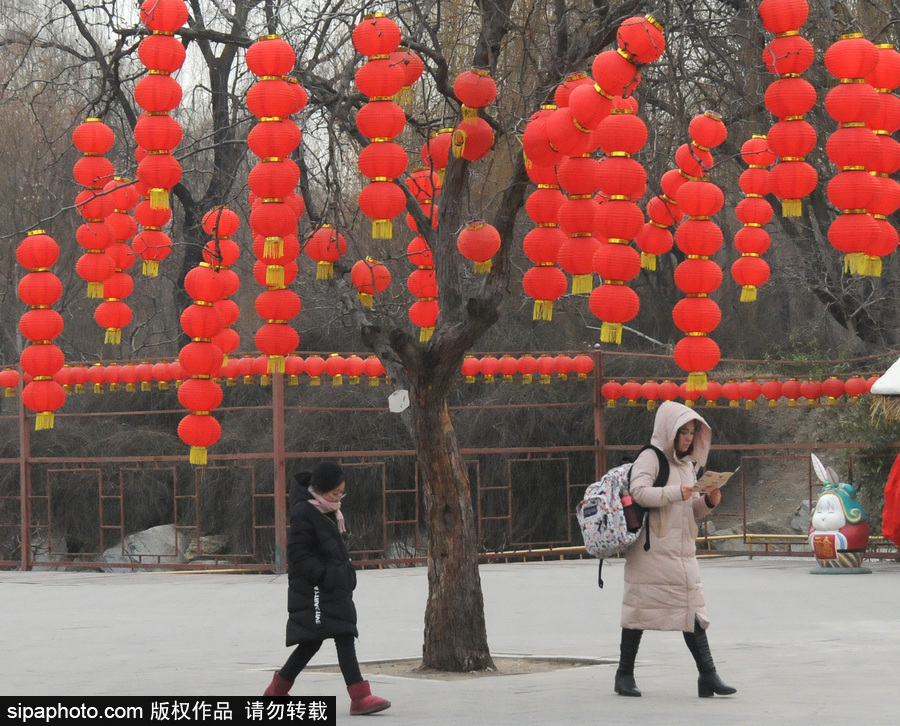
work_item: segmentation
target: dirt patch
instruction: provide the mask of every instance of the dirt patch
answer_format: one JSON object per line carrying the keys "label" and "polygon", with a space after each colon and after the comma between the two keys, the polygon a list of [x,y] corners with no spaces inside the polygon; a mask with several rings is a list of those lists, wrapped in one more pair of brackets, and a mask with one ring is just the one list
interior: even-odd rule
{"label": "dirt patch", "polygon": [[[582,659],[559,657],[493,656],[496,669],[461,673],[452,673],[421,668],[421,659],[405,659],[368,662],[359,664],[364,675],[384,675],[408,678],[439,680],[456,680],[541,673],[587,666],[617,664],[614,660]],[[337,665],[309,667],[305,670],[331,673],[340,673]]]}

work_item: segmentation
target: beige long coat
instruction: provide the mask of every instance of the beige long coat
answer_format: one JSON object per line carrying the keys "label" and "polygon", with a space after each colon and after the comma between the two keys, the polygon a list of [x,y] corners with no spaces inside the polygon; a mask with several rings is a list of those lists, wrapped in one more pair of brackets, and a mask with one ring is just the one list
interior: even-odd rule
{"label": "beige long coat", "polygon": [[[626,552],[625,583],[621,622],[623,628],[647,630],[677,630],[693,632],[695,617],[704,629],[709,625],[696,554],[695,539],[698,531],[696,520],[710,513],[702,495],[696,494],[686,501],[682,499],[681,486],[695,484],[697,467],[705,465],[710,448],[712,432],[705,420],[692,409],[678,403],[666,401],[657,410],[651,443],[665,453],[670,467],[668,482],[664,487],[653,487],[659,468],[658,456],[651,450],[644,451],[637,459],[632,470],[630,490],[635,501],[649,510],[650,550],[644,551],[646,539],[644,532]],[[698,422],[691,453],[681,459],[675,458],[674,445],[677,430],[691,420]]]}

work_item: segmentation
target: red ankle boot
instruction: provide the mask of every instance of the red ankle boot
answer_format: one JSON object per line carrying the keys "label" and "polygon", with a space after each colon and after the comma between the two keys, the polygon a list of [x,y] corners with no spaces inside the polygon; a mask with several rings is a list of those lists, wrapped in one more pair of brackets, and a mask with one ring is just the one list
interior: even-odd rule
{"label": "red ankle boot", "polygon": [[285,679],[276,671],[274,674],[272,681],[265,691],[263,696],[287,696],[294,682]]}
{"label": "red ankle boot", "polygon": [[350,715],[361,715],[370,714],[382,711],[390,707],[391,705],[390,701],[373,695],[371,693],[370,685],[368,681],[362,681],[346,687],[351,698],[351,704]]}

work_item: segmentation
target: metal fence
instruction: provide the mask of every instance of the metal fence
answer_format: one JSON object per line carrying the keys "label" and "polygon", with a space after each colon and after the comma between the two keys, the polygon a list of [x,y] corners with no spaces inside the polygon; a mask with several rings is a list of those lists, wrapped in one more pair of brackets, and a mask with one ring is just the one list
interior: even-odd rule
{"label": "metal fence", "polygon": [[[222,406],[221,415],[235,417],[252,412],[259,427],[271,429],[270,450],[217,452],[211,448],[208,466],[190,466],[186,447],[154,446],[145,432],[174,420],[185,411],[150,407],[57,414],[57,429],[34,433],[20,397],[4,399],[0,420],[4,456],[0,457],[0,568],[48,568],[114,571],[140,569],[204,569],[283,572],[285,565],[287,475],[313,461],[328,459],[342,463],[352,484],[346,503],[354,561],[363,566],[404,566],[423,562],[427,537],[422,492],[415,451],[399,447],[348,451],[323,443],[314,450],[293,450],[285,441],[285,423],[306,416],[312,407],[303,386],[286,386],[283,376],[272,376],[267,404]],[[484,403],[484,398],[455,406],[457,428],[466,427],[465,417],[488,411],[498,425],[516,426],[516,416],[537,408],[584,425],[553,433],[547,446],[531,439],[519,446],[463,445],[461,449],[468,468],[482,557],[486,560],[582,557],[584,552],[573,511],[587,484],[638,446],[611,443],[608,436],[610,413],[600,391],[603,380],[600,354],[595,352],[595,372],[588,379],[565,383],[565,394],[554,399],[535,386],[517,402]],[[818,487],[809,466],[809,449],[826,450],[849,458],[853,483],[853,461],[871,457],[866,442],[812,442],[716,445],[741,461],[740,481],[732,485],[730,518],[736,531],[725,536],[703,531],[698,546],[712,554],[809,555],[804,536],[748,534],[746,493],[753,483],[754,460],[782,457],[788,464],[789,476],[806,482],[810,500]],[[319,406],[317,410],[337,417],[367,416],[362,427],[380,430],[394,424],[383,396],[359,389],[357,398],[368,405]],[[98,425],[98,420],[120,430],[104,453],[85,455],[56,442],[65,432]],[[872,557],[894,557],[896,551],[878,538],[872,538]],[[132,436],[136,415],[149,422]],[[897,447],[890,445],[880,455],[894,457]],[[142,442],[152,450],[140,454]]]}

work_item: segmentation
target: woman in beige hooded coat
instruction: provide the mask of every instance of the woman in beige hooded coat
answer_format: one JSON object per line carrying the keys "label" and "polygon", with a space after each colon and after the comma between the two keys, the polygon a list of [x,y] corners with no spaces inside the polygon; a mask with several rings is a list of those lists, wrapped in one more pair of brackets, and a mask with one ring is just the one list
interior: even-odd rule
{"label": "woman in beige hooded coat", "polygon": [[651,443],[664,453],[669,465],[668,480],[664,486],[653,487],[661,466],[657,455],[649,449],[640,454],[632,468],[630,490],[635,502],[648,509],[649,549],[645,549],[645,537],[641,536],[626,552],[625,583],[621,620],[622,632],[619,667],[616,674],[615,692],[624,696],[641,696],[632,673],[643,630],[681,631],[699,670],[698,693],[700,697],[734,694],[737,690],[724,684],[718,676],[710,653],[705,631],[709,626],[696,554],[697,519],[708,515],[721,499],[721,492],[716,489],[702,496],[692,490],[697,480],[696,469],[705,465],[711,444],[712,432],[705,420],[692,409],[674,402],[665,402],[658,406]]}

